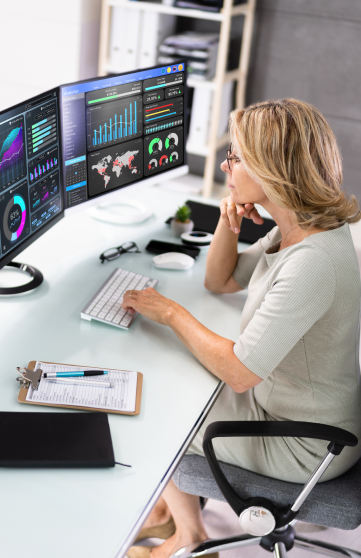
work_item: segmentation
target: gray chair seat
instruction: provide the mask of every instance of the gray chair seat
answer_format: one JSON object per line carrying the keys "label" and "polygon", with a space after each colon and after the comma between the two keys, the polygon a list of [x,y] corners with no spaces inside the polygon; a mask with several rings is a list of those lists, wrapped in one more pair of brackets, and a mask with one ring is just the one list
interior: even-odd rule
{"label": "gray chair seat", "polygon": [[[361,523],[361,459],[351,469],[341,476],[333,480],[316,485],[301,507],[297,519],[307,522],[330,527],[351,530],[357,528]],[[261,496],[270,500],[276,505],[285,506],[293,503],[301,489],[302,485],[273,479],[248,471],[232,465],[221,463],[222,470],[233,487],[243,498]],[[216,483],[205,458],[197,455],[186,455],[179,465],[173,477],[174,483],[184,492],[221,501],[225,500]]]}

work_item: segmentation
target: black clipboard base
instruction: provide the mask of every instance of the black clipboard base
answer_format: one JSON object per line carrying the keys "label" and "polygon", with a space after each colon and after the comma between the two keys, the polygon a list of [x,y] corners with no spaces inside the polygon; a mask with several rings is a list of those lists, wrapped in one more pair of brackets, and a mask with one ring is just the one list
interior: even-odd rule
{"label": "black clipboard base", "polygon": [[15,287],[0,287],[0,295],[5,296],[9,296],[13,295],[20,294],[30,291],[40,286],[43,281],[43,276],[41,272],[35,267],[17,262],[10,262],[4,267],[8,267],[7,266],[16,268],[28,274],[32,277],[32,280],[22,285]]}

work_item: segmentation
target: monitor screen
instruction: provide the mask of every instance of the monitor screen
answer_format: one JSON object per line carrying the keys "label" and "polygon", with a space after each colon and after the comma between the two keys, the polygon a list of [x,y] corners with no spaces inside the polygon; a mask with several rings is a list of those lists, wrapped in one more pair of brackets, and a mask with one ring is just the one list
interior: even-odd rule
{"label": "monitor screen", "polygon": [[161,175],[185,165],[184,111],[186,82],[184,61],[175,65],[161,66],[135,71],[131,73],[99,78],[61,87],[61,109],[65,205],[67,209],[147,179]]}
{"label": "monitor screen", "polygon": [[59,88],[42,94],[4,111],[0,112],[0,269],[4,266],[63,216],[59,131]]}

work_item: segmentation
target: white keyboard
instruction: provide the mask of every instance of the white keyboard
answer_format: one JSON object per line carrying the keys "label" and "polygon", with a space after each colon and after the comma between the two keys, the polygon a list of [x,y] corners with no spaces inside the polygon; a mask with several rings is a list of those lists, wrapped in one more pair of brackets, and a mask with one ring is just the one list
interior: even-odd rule
{"label": "white keyboard", "polygon": [[158,281],[154,279],[119,268],[116,268],[99,289],[84,308],[81,313],[81,318],[88,320],[96,320],[124,329],[128,330],[138,313],[132,314],[122,309],[123,294],[128,290],[142,290],[148,287],[156,287]]}

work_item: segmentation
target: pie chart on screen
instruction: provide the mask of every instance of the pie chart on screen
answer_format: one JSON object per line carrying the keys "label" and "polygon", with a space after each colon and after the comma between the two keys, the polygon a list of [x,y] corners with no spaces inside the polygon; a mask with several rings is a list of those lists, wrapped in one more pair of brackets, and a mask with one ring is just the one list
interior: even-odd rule
{"label": "pie chart on screen", "polygon": [[23,198],[18,194],[16,194],[10,198],[5,209],[3,219],[3,227],[4,233],[6,237],[9,241],[14,242],[20,237],[24,229],[25,224],[26,220],[26,206]]}

